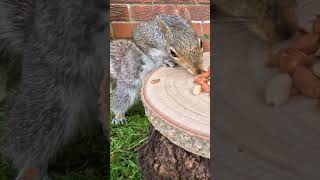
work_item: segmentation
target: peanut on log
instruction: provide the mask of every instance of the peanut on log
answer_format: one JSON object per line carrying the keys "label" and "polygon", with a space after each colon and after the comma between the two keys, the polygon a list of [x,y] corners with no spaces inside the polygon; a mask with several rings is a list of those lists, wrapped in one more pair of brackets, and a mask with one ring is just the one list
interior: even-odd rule
{"label": "peanut on log", "polygon": [[[200,94],[201,91],[205,92],[210,94],[210,65],[207,70],[208,71],[206,71],[195,77],[194,81],[193,82],[199,85],[199,86],[194,87],[193,94],[197,95]],[[199,93],[199,88],[200,86],[200,91]]]}
{"label": "peanut on log", "polygon": [[307,33],[303,35],[295,38],[292,43],[290,47],[294,49],[295,49],[299,50],[308,55],[313,54],[319,49],[320,45],[319,41],[320,39],[320,34],[316,33]]}
{"label": "peanut on log", "polygon": [[270,57],[272,58],[268,65],[271,67],[275,67],[278,68],[279,72],[282,73],[290,73],[290,74],[294,72],[297,66],[301,66],[301,65],[305,66],[309,66],[315,62],[316,60],[317,59],[312,56],[309,56],[302,52],[295,49],[291,49],[291,48],[285,50],[277,52]]}
{"label": "peanut on log", "polygon": [[196,85],[193,90],[193,94],[195,95],[199,95],[201,92],[201,87],[202,89],[201,85]]}
{"label": "peanut on log", "polygon": [[296,87],[303,95],[308,96],[314,98],[319,98],[320,96],[320,81],[310,70],[305,67],[299,66],[301,67],[297,67],[295,72],[293,73],[293,77],[294,87]]}
{"label": "peanut on log", "polygon": [[202,83],[201,86],[202,90],[205,92],[209,93],[210,91],[210,86],[206,83]]}
{"label": "peanut on log", "polygon": [[318,104],[320,107],[320,36],[320,15],[316,15],[311,31],[307,31],[307,30],[298,26],[298,32],[294,38],[290,41],[288,46],[277,51],[270,56],[267,66],[272,68],[276,68],[280,73],[286,73],[284,74],[280,74],[271,80],[267,87],[266,94],[266,100],[268,104],[279,105],[284,104],[290,96],[294,96],[299,94],[318,99]]}
{"label": "peanut on log", "polygon": [[279,106],[285,104],[288,100],[289,98],[292,85],[292,80],[289,74],[278,74],[268,83],[266,91],[266,102],[267,104],[275,106]]}
{"label": "peanut on log", "polygon": [[153,79],[152,81],[151,79],[151,84],[156,84],[160,82],[160,79]]}
{"label": "peanut on log", "polygon": [[200,84],[200,85],[204,83],[207,83],[209,80],[207,78],[199,77],[195,79],[194,78],[194,83]]}

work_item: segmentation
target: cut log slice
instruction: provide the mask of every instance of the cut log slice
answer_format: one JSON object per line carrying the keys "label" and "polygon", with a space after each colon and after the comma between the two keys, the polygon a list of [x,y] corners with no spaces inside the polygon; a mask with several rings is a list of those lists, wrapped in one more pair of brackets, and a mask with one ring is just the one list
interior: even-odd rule
{"label": "cut log slice", "polygon": [[[196,85],[193,81],[194,77],[182,67],[172,68],[161,67],[148,75],[143,84],[141,94],[141,98],[144,105],[146,113],[155,129],[159,131],[163,136],[167,137],[170,141],[188,151],[206,158],[210,158],[210,143],[209,139],[210,135],[210,96],[206,93],[202,93],[197,96],[193,94],[193,89]],[[210,53],[204,53],[204,70],[208,67],[210,60]]]}

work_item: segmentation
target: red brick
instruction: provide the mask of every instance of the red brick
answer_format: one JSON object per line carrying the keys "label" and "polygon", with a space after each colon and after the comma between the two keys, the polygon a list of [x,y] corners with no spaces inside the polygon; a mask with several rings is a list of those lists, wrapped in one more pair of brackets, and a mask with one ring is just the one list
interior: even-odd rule
{"label": "red brick", "polygon": [[210,6],[208,5],[201,5],[189,6],[179,5],[178,7],[179,11],[183,12],[185,7],[189,12],[192,20],[210,20]]}
{"label": "red brick", "polygon": [[113,21],[128,21],[129,19],[129,14],[127,5],[111,4],[110,7],[110,20]]}
{"label": "red brick", "polygon": [[131,20],[140,21],[147,21],[153,19],[156,15],[165,13],[168,14],[174,14],[176,9],[176,5],[132,5],[131,8]]}
{"label": "red brick", "polygon": [[193,23],[192,25],[194,30],[198,36],[202,34],[201,33],[200,23]]}
{"label": "red brick", "polygon": [[198,0],[199,3],[206,3],[210,4],[210,0]]}
{"label": "red brick", "polygon": [[126,1],[122,0],[110,0],[110,4],[115,3],[124,3]]}
{"label": "red brick", "polygon": [[210,51],[210,40],[205,40],[207,41],[203,41],[203,44],[204,52],[206,52]]}
{"label": "red brick", "polygon": [[198,36],[201,36],[205,34],[209,36],[210,38],[210,23],[203,23],[202,26],[202,31],[201,28],[201,24],[199,23],[193,23],[193,28]]}
{"label": "red brick", "polygon": [[112,22],[112,26],[114,34],[116,38],[131,38],[132,36],[132,32],[134,29],[138,24],[138,23],[121,22]]}
{"label": "red brick", "polygon": [[203,29],[204,33],[210,35],[210,23],[204,23],[203,25]]}

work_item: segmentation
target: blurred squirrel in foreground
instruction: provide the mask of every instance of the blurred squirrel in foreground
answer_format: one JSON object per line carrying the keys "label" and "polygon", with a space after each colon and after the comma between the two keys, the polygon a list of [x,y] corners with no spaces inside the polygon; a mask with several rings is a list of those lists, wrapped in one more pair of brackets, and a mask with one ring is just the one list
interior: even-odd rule
{"label": "blurred squirrel in foreground", "polygon": [[82,129],[98,119],[99,109],[99,87],[103,72],[103,67],[105,63],[106,53],[105,21],[106,5],[105,1],[67,0],[44,1],[40,0],[0,0],[0,45],[1,59],[22,64],[20,88],[17,96],[5,122],[1,122],[1,150],[12,159],[18,173],[15,180],[40,180],[49,179],[47,171],[49,161],[53,159],[57,151]]}
{"label": "blurred squirrel in foreground", "polygon": [[203,52],[203,45],[201,40],[192,28],[191,18],[189,13],[186,9],[182,18],[177,11],[177,15],[163,14],[156,16],[154,20],[142,23],[133,31],[133,41],[123,40],[116,40],[111,42],[110,58],[111,92],[111,111],[116,115],[112,122],[115,124],[123,123],[126,121],[125,117],[125,113],[128,109],[136,100],[140,91],[142,82],[148,73],[157,67],[162,66],[174,67],[177,65],[184,67],[186,70],[195,75],[202,72]]}

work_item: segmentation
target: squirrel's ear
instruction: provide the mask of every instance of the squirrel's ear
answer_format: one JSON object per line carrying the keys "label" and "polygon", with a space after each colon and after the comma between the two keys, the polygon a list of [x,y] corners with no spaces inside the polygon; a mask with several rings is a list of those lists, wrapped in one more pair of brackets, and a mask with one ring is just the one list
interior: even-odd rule
{"label": "squirrel's ear", "polygon": [[161,30],[161,32],[165,34],[169,32],[169,29],[168,28],[161,19],[157,16],[156,19],[157,23],[159,26]]}
{"label": "squirrel's ear", "polygon": [[192,25],[191,16],[188,10],[185,8],[184,14],[186,14],[184,16],[187,21],[188,24]]}
{"label": "squirrel's ear", "polygon": [[110,25],[110,37],[111,39],[115,38],[114,32],[113,29],[111,22]]}

